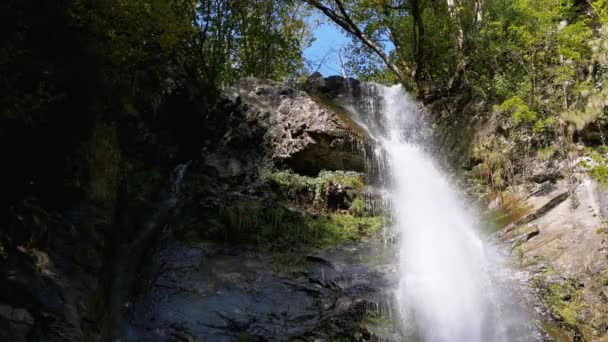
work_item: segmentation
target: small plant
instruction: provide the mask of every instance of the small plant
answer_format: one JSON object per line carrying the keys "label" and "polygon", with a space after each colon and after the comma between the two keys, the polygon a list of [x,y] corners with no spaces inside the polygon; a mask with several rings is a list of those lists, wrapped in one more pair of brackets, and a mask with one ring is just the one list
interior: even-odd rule
{"label": "small plant", "polygon": [[578,164],[588,170],[591,176],[597,180],[603,187],[608,188],[608,146],[604,145],[595,148],[587,148],[583,154],[589,159],[583,160]]}
{"label": "small plant", "polygon": [[537,117],[537,113],[531,110],[521,97],[517,96],[513,96],[499,105],[494,106],[494,111],[506,112],[511,114],[513,119],[516,124],[523,123],[530,123],[535,121]]}
{"label": "small plant", "polygon": [[367,213],[367,206],[365,200],[364,200],[362,195],[357,195],[353,200],[350,206],[350,211],[354,216],[361,217],[366,215]]}
{"label": "small plant", "polygon": [[552,145],[547,147],[538,149],[537,152],[537,159],[541,161],[547,161],[551,159],[555,154],[555,146]]}

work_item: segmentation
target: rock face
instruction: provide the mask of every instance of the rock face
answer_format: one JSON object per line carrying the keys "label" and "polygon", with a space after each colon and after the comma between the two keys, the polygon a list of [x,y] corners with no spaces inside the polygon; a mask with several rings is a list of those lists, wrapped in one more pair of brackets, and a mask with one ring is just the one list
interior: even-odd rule
{"label": "rock face", "polygon": [[587,175],[581,173],[574,189],[565,180],[559,181],[550,187],[540,185],[541,191],[535,191],[525,202],[531,207],[529,214],[501,233],[503,241],[509,243],[521,266],[528,271],[552,317],[556,319],[560,325],[571,332],[565,333],[570,339],[591,341],[607,334],[608,310],[608,298],[604,295],[608,287],[608,236],[605,218],[608,192]]}
{"label": "rock face", "polygon": [[145,287],[139,297],[134,303],[133,324],[130,330],[130,338],[135,341],[183,340],[192,341],[233,341],[245,339],[249,341],[287,341],[297,338],[310,338],[329,340],[338,335],[352,335],[358,328],[357,323],[366,313],[366,304],[387,301],[384,294],[387,288],[395,285],[394,266],[361,262],[369,251],[358,245],[308,258],[306,263],[279,267],[271,262],[270,255],[249,250],[240,250],[211,243],[189,248],[180,243],[174,243],[158,255],[153,262],[157,268],[154,280]]}
{"label": "rock face", "polygon": [[[145,186],[122,183],[115,199],[106,206],[94,206],[82,198],[65,209],[34,245],[17,244],[9,253],[0,247],[0,341],[79,341],[83,340],[148,341],[280,341],[298,338],[327,340],[357,336],[361,340],[373,340],[369,324],[362,324],[369,310],[377,318],[390,312],[386,291],[395,285],[394,266],[365,260],[373,244],[375,254],[382,246],[371,240],[371,222],[382,222],[364,212],[361,188],[347,182],[363,182],[365,177],[341,171],[363,171],[365,162],[361,149],[366,140],[356,133],[336,106],[324,101],[345,91],[343,80],[334,79],[322,99],[281,83],[248,78],[227,89],[218,105],[219,115],[209,121],[214,133],[201,148],[201,159],[177,167],[168,181],[155,184],[149,208],[136,213],[132,201]],[[286,242],[269,233],[273,250],[256,244],[260,227],[302,234],[301,223],[317,237],[323,231],[328,239],[340,236],[340,227],[352,232],[348,240],[332,240],[332,249],[304,249],[299,235]],[[281,187],[282,182],[262,180],[267,164],[293,184],[293,194]],[[196,227],[186,233],[206,232],[203,242],[178,235],[178,227]],[[297,263],[276,261],[283,251],[294,257]],[[330,173],[321,170],[338,170],[324,183],[309,183]],[[227,226],[249,237],[241,240],[231,236]],[[352,205],[356,197],[360,203],[355,217]],[[195,208],[191,217],[183,212]],[[334,225],[325,231],[323,225]]]}
{"label": "rock face", "polygon": [[[356,197],[361,201],[364,176],[356,172],[364,169],[364,158],[356,145],[362,142],[332,105],[286,85],[276,82],[247,78],[227,89],[221,106],[226,116],[225,133],[217,145],[204,151],[203,160],[192,164],[183,209],[177,223],[166,233],[139,274],[138,293],[127,301],[123,310],[129,323],[122,337],[132,341],[178,340],[183,341],[273,341],[308,340],[329,341],[341,338],[357,338],[362,341],[374,340],[375,336],[397,340],[397,331],[386,328],[391,324],[383,322],[377,328],[365,321],[369,313],[375,318],[391,321],[390,289],[396,286],[393,251],[366,231],[372,227],[367,222],[330,228],[358,231],[348,240],[310,247],[313,236],[328,237],[326,227],[316,226],[315,233],[306,233],[310,223],[331,225],[335,217],[352,221],[369,222],[370,215],[361,207],[357,216],[352,215],[351,204]],[[269,158],[273,169],[267,172],[256,169],[264,166]]]}
{"label": "rock face", "polygon": [[227,146],[254,144],[261,144],[272,159],[304,174],[315,174],[323,169],[334,170],[364,170],[364,161],[360,152],[356,147],[360,140],[346,122],[336,111],[332,110],[310,95],[281,83],[253,78],[244,78],[224,92],[224,98],[228,101],[227,108],[232,108],[229,119],[230,125],[222,142]]}

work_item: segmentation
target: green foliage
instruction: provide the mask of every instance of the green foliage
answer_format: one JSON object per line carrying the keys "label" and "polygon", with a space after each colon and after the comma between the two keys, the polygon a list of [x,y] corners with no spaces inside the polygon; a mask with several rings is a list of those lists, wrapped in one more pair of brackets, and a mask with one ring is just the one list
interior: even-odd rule
{"label": "green foliage", "polygon": [[308,9],[299,2],[292,0],[250,0],[234,1],[212,0],[198,0],[196,9],[197,37],[194,42],[199,50],[203,67],[201,71],[206,79],[210,82],[221,86],[233,83],[238,77],[251,76],[281,80],[299,78],[304,72],[304,63],[301,51],[313,42],[305,19],[309,14]]}
{"label": "green foliage", "polygon": [[362,174],[356,172],[346,171],[321,171],[317,177],[310,177],[297,174],[290,170],[284,170],[275,172],[269,175],[267,181],[279,187],[282,193],[287,195],[289,199],[300,199],[308,204],[312,204],[314,208],[322,210],[326,208],[329,194],[333,187],[339,186],[348,189],[352,198],[355,198],[365,185],[363,181]]}
{"label": "green foliage", "polygon": [[351,201],[350,211],[354,216],[359,217],[365,216],[367,213],[367,205],[362,195],[358,195]]}
{"label": "green foliage", "polygon": [[580,165],[589,171],[590,175],[598,181],[603,187],[608,188],[608,146],[603,145],[596,148],[586,148],[584,154],[588,159],[580,161]]}
{"label": "green foliage", "polygon": [[494,109],[501,111],[506,112],[512,115],[513,120],[517,123],[529,123],[534,121],[537,117],[537,113],[531,110],[525,102],[518,96],[514,96],[505,101],[500,105],[495,106]]}

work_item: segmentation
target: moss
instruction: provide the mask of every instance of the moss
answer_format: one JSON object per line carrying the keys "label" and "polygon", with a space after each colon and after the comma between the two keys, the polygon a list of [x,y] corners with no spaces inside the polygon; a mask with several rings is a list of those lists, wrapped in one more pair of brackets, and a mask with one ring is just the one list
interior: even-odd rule
{"label": "moss", "polygon": [[553,341],[560,342],[572,342],[574,337],[572,332],[565,330],[557,325],[546,321],[542,321],[541,325],[544,331],[550,336]]}
{"label": "moss", "polygon": [[602,286],[608,286],[608,270],[605,270],[600,273],[600,282]]}
{"label": "moss", "polygon": [[600,235],[605,233],[608,232],[608,227],[604,226],[599,228],[595,230],[596,234]]}
{"label": "moss", "polygon": [[364,324],[389,327],[393,325],[392,317],[388,315],[382,315],[377,311],[370,310],[366,310],[363,321]]}
{"label": "moss", "polygon": [[203,293],[197,288],[192,288],[191,290],[190,288],[190,293],[195,296],[199,297],[203,296]]}
{"label": "moss", "polygon": [[523,267],[523,262],[526,251],[523,245],[523,243],[518,243],[513,250],[513,252],[517,257],[521,267],[522,265]]}
{"label": "moss", "polygon": [[116,128],[112,126],[104,124],[98,124],[95,129],[90,145],[89,158],[89,166],[90,188],[89,195],[92,200],[101,203],[105,203],[114,199],[119,180],[119,174],[121,158],[121,152],[119,146]]}
{"label": "moss", "polygon": [[547,287],[547,291],[545,295],[545,300],[548,306],[554,314],[555,314],[567,325],[571,327],[576,326],[578,313],[583,308],[582,299],[582,289],[576,287],[571,284],[551,284]]}
{"label": "moss", "polygon": [[153,199],[159,188],[161,184],[161,174],[158,168],[149,168],[151,169],[141,170],[135,173],[131,177],[130,187],[129,192],[136,195],[136,200],[147,202]]}

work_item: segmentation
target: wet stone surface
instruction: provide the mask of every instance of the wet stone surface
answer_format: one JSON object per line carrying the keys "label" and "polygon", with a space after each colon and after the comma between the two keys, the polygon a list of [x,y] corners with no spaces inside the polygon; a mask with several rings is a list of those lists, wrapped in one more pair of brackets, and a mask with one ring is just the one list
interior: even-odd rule
{"label": "wet stone surface", "polygon": [[129,309],[133,318],[128,334],[128,339],[134,341],[182,340],[233,341],[245,338],[252,340],[284,341],[296,338],[307,339],[330,340],[335,336],[346,336],[359,332],[361,338],[372,337],[365,327],[365,314],[368,309],[380,308],[397,281],[395,268],[376,255],[373,259],[366,257],[378,241],[345,246],[318,254],[304,257],[301,263],[292,265],[282,265],[281,272],[275,271],[270,253],[241,250],[235,247],[223,247],[210,243],[191,248],[175,241],[156,257],[155,271]]}

